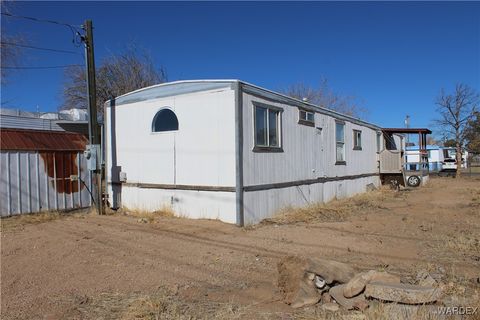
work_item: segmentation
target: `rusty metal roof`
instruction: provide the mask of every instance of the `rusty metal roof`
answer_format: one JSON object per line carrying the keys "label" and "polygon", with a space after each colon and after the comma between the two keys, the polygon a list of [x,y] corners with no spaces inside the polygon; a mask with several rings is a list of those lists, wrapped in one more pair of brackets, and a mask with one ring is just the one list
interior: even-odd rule
{"label": "rusty metal roof", "polygon": [[88,139],[83,134],[55,131],[25,130],[17,129],[0,128],[0,150],[18,150],[41,151],[83,151],[88,143]]}

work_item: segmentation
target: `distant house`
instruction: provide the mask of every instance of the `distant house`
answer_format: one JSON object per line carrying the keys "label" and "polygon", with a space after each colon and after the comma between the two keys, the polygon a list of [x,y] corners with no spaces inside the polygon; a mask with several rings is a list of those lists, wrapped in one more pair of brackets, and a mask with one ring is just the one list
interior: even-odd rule
{"label": "distant house", "polygon": [[[442,170],[442,166],[444,158],[441,147],[434,145],[427,145],[426,148],[428,156],[428,160],[429,170],[433,172],[437,172]],[[406,147],[406,154],[405,152],[407,166],[411,169],[416,168],[418,165],[420,156],[419,151],[419,146],[412,146]]]}
{"label": "distant house", "polygon": [[[389,133],[386,141],[380,127],[361,120],[237,80],[199,80],[167,83],[138,90],[113,99],[105,104],[105,129],[106,175],[108,186],[108,200],[113,208],[125,207],[130,209],[153,210],[170,207],[179,215],[194,218],[216,219],[241,225],[256,223],[275,214],[279,210],[288,206],[300,206],[351,196],[365,191],[368,185],[380,186],[379,154],[384,148],[387,140],[390,150],[402,148],[401,137]],[[399,151],[393,155],[395,168],[400,173],[401,160]]]}
{"label": "distant house", "polygon": [[[452,170],[456,169],[456,152],[455,148],[449,147],[443,147],[435,145],[427,145],[426,149],[428,156],[429,170],[433,172],[438,172],[446,170]],[[419,157],[419,146],[411,146],[406,148],[406,165],[411,169],[418,167]],[[467,160],[468,156],[468,152],[464,151],[462,155],[462,168],[467,168],[468,165]]]}
{"label": "distant house", "polygon": [[46,211],[67,210],[92,206],[90,192],[92,185],[83,152],[88,141],[85,134],[88,125],[85,121],[63,120],[57,116],[52,119],[43,119],[40,114],[16,110],[2,109],[0,117],[0,215],[5,216]]}

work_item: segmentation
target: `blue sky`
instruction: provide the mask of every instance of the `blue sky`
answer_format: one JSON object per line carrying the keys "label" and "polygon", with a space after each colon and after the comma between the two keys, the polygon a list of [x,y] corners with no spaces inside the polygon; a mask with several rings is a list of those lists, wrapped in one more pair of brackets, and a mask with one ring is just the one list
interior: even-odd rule
{"label": "blue sky", "polygon": [[[221,78],[237,78],[275,91],[298,81],[316,86],[322,77],[327,78],[332,88],[339,93],[357,96],[369,110],[368,120],[384,127],[402,126],[406,114],[411,115],[411,126],[429,126],[435,115],[434,100],[442,86],[450,91],[456,82],[462,82],[480,90],[480,3],[469,2],[242,2],[15,2],[9,9],[14,14],[68,22],[79,26],[87,19],[93,19],[96,60],[97,66],[109,54],[117,52],[133,42],[149,51],[156,64],[167,69],[169,80]],[[21,64],[25,66],[51,66],[84,63],[82,55],[83,48],[73,45],[71,32],[64,27],[2,16],[2,33],[22,35],[30,45],[75,51],[80,54],[49,53],[25,49]],[[60,106],[63,73],[61,69],[42,70],[13,70],[8,85],[2,85],[2,102],[5,107],[16,107],[29,110],[52,111]]]}

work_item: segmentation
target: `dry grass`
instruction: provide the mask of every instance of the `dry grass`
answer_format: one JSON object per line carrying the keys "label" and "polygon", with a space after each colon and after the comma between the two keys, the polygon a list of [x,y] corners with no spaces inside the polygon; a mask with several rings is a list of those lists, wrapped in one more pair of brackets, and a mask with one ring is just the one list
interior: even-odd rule
{"label": "dry grass", "polygon": [[439,305],[405,305],[393,303],[385,303],[378,302],[370,304],[372,305],[365,311],[366,319],[385,319],[396,320],[394,319],[402,320],[406,319],[423,320],[431,320],[438,319]]}
{"label": "dry grass", "polygon": [[67,215],[67,214],[56,211],[48,212],[26,214],[22,214],[14,216],[2,218],[1,221],[1,230],[8,230],[14,228],[22,227],[29,224],[36,224],[43,223],[59,219]]}
{"label": "dry grass", "polygon": [[263,223],[287,224],[316,222],[334,222],[345,221],[351,214],[363,212],[367,210],[384,208],[382,204],[386,199],[400,196],[400,193],[393,190],[388,187],[383,187],[379,189],[340,200],[336,199],[324,204],[320,203],[311,204],[305,207],[287,207],[277,213],[273,218],[265,219]]}
{"label": "dry grass", "polygon": [[[234,303],[222,303],[209,300],[198,300],[186,301],[176,294],[161,287],[154,293],[149,295],[137,293],[129,294],[119,294],[105,293],[96,297],[76,299],[76,306],[72,311],[76,316],[80,315],[80,319],[111,319],[134,320],[184,320],[257,319],[261,320],[288,319],[308,320],[319,319],[366,320],[401,319],[432,320],[438,318],[439,305],[404,305],[393,303],[383,303],[379,301],[372,301],[369,307],[365,312],[341,309],[335,313],[324,310],[320,304],[313,306],[294,310],[290,312],[262,312],[250,306],[240,306]],[[472,301],[466,302],[462,305],[476,306]],[[67,313],[66,318],[70,317]]]}
{"label": "dry grass", "polygon": [[472,173],[480,173],[480,166],[471,166],[466,169],[464,169],[461,171],[465,174]]}
{"label": "dry grass", "polygon": [[155,211],[151,211],[143,209],[130,209],[126,208],[122,209],[119,213],[138,218],[140,222],[151,223],[155,223],[158,217],[176,217],[175,213],[171,207],[167,206],[163,206],[163,207]]}
{"label": "dry grass", "polygon": [[85,299],[80,303],[78,303],[75,312],[80,313],[82,319],[114,319],[131,320],[135,319],[150,320],[171,320],[175,319],[182,320],[233,319],[240,319],[243,315],[243,309],[232,303],[219,303],[211,301],[195,301],[188,303],[167,289],[159,288],[156,292],[150,295],[140,294],[129,294],[131,295],[105,293],[93,298]]}
{"label": "dry grass", "polygon": [[469,204],[473,207],[480,207],[480,188],[475,188],[473,189],[469,189],[472,199],[471,197],[471,204]]}
{"label": "dry grass", "polygon": [[454,236],[449,236],[445,242],[445,246],[450,249],[456,252],[470,254],[468,255],[473,255],[480,254],[480,241],[479,237],[472,234],[459,233]]}

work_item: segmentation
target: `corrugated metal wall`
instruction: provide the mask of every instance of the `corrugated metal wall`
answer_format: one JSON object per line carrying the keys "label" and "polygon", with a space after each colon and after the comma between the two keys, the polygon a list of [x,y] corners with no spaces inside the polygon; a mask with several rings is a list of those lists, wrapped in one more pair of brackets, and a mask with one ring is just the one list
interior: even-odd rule
{"label": "corrugated metal wall", "polygon": [[[92,206],[89,190],[93,190],[89,172],[86,167],[86,161],[82,153],[69,151],[55,152],[15,151],[1,150],[0,155],[0,216],[6,216],[27,213],[56,210],[65,210]],[[76,175],[80,178],[77,182],[70,179],[70,175]]]}
{"label": "corrugated metal wall", "polygon": [[35,118],[17,116],[9,115],[5,115],[1,114],[0,117],[0,126],[3,128],[13,128],[20,129],[37,130],[60,131],[66,131],[58,125],[53,121],[49,119]]}

